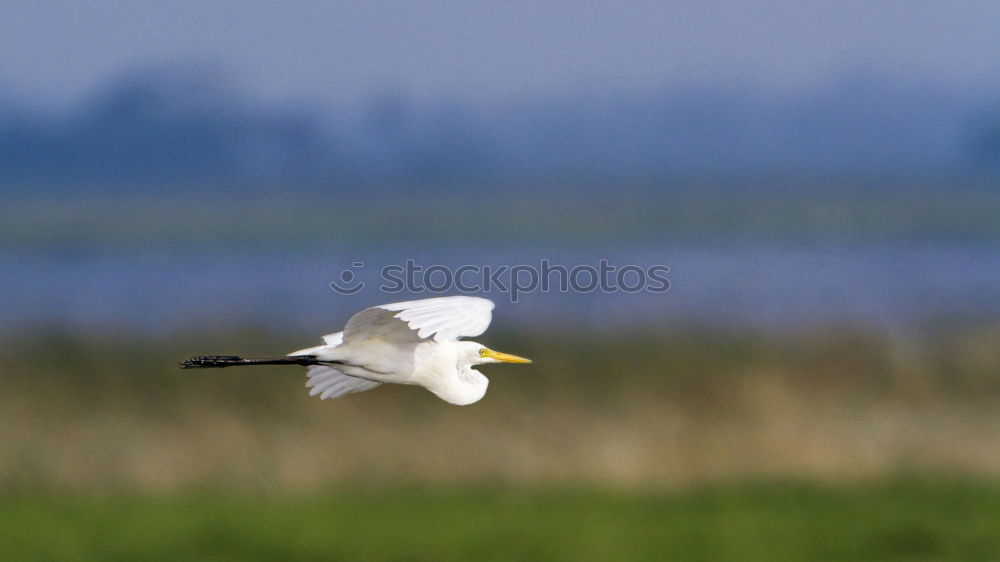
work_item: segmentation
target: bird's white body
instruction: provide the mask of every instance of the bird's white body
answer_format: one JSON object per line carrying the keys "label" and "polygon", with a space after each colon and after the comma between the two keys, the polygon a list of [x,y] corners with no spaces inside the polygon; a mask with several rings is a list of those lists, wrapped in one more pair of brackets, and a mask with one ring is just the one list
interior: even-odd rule
{"label": "bird's white body", "polygon": [[[377,341],[354,344],[327,345],[296,352],[291,355],[315,355],[319,361],[339,362],[335,367],[319,366],[310,367],[310,386],[324,398],[334,397],[341,385],[321,385],[325,382],[334,382],[339,372],[357,379],[357,387],[369,386],[365,382],[402,384],[423,386],[447,402],[458,405],[467,405],[480,400],[488,388],[488,379],[470,366],[461,364],[460,357],[467,344],[479,345],[472,342],[443,341],[437,342],[432,340],[400,345]],[[324,396],[323,386],[334,391]]]}
{"label": "bird's white body", "polygon": [[351,317],[344,331],[324,336],[324,345],[297,351],[290,356],[312,356],[326,364],[309,366],[307,385],[313,394],[325,399],[370,389],[383,383],[390,383],[422,386],[449,403],[463,405],[474,403],[484,396],[488,386],[488,379],[472,367],[478,364],[504,362],[529,363],[527,359],[490,350],[475,342],[457,340],[463,336],[480,335],[489,325],[493,303],[485,299],[473,297],[439,297],[380,306],[367,309]]}

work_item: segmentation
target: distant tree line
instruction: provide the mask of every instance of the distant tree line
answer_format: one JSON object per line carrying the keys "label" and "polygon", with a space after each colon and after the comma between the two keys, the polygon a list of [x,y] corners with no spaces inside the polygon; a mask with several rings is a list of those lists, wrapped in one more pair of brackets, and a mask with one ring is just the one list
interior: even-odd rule
{"label": "distant tree line", "polygon": [[123,78],[95,100],[62,117],[30,113],[10,104],[0,108],[0,181],[8,187],[18,182],[59,185],[113,183],[140,189],[171,182],[259,184],[417,185],[556,180],[604,180],[754,173],[909,175],[1000,169],[1000,114],[980,113],[976,100],[964,100],[928,89],[884,84],[871,79],[850,81],[828,91],[796,97],[766,96],[746,89],[656,92],[645,95],[583,93],[510,103],[502,109],[487,110],[470,103],[417,104],[391,92],[374,96],[364,111],[341,115],[336,107],[278,109],[248,102],[224,84],[182,72],[144,73]]}

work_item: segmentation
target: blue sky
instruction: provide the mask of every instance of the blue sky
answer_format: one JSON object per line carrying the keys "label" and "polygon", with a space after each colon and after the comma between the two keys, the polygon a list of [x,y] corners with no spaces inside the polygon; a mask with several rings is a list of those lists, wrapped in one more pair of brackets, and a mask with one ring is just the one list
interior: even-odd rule
{"label": "blue sky", "polygon": [[27,100],[50,106],[67,106],[99,90],[107,81],[125,70],[168,63],[204,63],[228,70],[248,95],[270,101],[287,100],[340,104],[358,102],[373,91],[392,90],[417,99],[449,98],[480,103],[500,103],[524,96],[555,95],[582,88],[627,93],[682,86],[738,85],[783,94],[823,88],[853,73],[883,74],[931,83],[957,91],[987,92],[1000,84],[1000,2],[853,1],[633,2],[565,2],[511,1],[491,3],[451,2],[237,2],[100,0],[91,2],[5,0],[0,6],[0,88]]}

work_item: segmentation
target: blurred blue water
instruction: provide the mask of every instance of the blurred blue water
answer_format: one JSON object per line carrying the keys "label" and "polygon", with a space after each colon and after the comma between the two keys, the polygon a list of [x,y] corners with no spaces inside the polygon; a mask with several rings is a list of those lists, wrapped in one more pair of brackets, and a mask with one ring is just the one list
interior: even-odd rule
{"label": "blurred blue water", "polygon": [[[456,247],[404,253],[388,251],[360,256],[346,251],[212,250],[200,253],[190,250],[84,253],[9,251],[0,254],[0,291],[3,295],[0,335],[24,334],[38,329],[88,333],[168,335],[194,330],[230,329],[243,326],[316,335],[340,328],[349,314],[365,306],[409,298],[409,294],[382,294],[378,289],[378,267],[411,258],[422,264],[537,264],[542,257],[567,266],[590,264],[606,257],[612,264],[668,265],[671,288],[667,293],[526,293],[515,305],[500,291],[486,294],[498,302],[497,325],[513,328],[524,325],[572,325],[600,330],[638,325],[677,326],[687,325],[784,330],[843,323],[874,325],[892,331],[908,331],[935,321],[970,317],[991,322],[1000,319],[1000,248],[987,243],[828,245],[688,244],[594,250],[516,249],[484,258],[482,249]],[[336,295],[327,285],[359,258],[367,263],[360,278],[370,285],[353,296]]]}

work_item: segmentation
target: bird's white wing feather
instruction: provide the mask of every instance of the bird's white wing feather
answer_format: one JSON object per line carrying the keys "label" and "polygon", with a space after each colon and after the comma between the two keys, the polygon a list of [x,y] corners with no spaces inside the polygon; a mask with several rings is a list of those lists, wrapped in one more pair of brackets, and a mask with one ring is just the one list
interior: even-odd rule
{"label": "bird's white wing feather", "polygon": [[[320,365],[312,365],[307,368],[307,378],[306,387],[310,389],[310,396],[319,395],[322,400],[336,398],[346,394],[365,391],[377,386],[381,383],[366,379],[347,375],[334,366]],[[313,355],[343,344],[343,331],[323,336],[324,344],[326,345],[297,351],[289,355]]]}
{"label": "bird's white wing feather", "polygon": [[343,341],[343,332],[339,332],[331,334],[325,335],[322,339],[327,346],[336,346],[340,345]]}
{"label": "bird's white wing feather", "polygon": [[349,320],[344,331],[344,341],[351,342],[371,338],[381,338],[389,341],[402,343],[432,338],[436,341],[454,341],[461,337],[473,337],[482,334],[490,324],[494,302],[480,297],[452,296],[432,298],[382,305],[361,311]]}
{"label": "bird's white wing feather", "polygon": [[287,355],[290,356],[319,355],[328,350],[342,344],[343,340],[343,331],[323,336],[324,345],[307,348],[298,350]]}
{"label": "bird's white wing feather", "polygon": [[310,365],[308,369],[306,387],[311,389],[309,393],[312,396],[319,395],[322,400],[336,398],[346,394],[365,391],[373,388],[382,383],[348,375],[333,367],[320,365]]}

